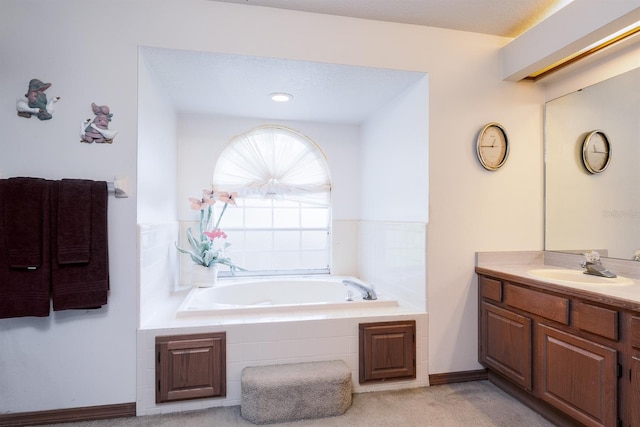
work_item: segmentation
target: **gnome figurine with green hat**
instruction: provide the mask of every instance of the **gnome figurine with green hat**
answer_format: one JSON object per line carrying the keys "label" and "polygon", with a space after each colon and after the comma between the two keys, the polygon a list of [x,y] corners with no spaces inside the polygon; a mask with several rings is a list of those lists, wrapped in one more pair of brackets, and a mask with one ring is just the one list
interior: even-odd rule
{"label": "gnome figurine with green hat", "polygon": [[51,85],[51,83],[45,83],[38,79],[32,79],[29,83],[29,87],[26,95],[24,96],[28,99],[18,99],[16,105],[19,116],[29,118],[33,113],[41,120],[51,120],[55,102],[56,103],[61,97],[55,97],[48,101],[45,92]]}

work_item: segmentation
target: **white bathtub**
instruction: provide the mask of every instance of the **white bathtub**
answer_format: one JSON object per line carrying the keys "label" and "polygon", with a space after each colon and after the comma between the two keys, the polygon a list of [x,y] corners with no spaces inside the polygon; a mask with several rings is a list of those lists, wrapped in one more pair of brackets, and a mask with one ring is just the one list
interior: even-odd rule
{"label": "white bathtub", "polygon": [[353,277],[341,276],[308,276],[304,277],[290,277],[219,280],[217,287],[201,288],[193,288],[177,310],[177,317],[185,317],[197,315],[227,315],[252,313],[258,315],[264,315],[268,313],[305,312],[323,312],[398,307],[398,302],[379,294],[376,300],[363,300],[361,294],[357,289],[343,284],[342,280],[347,279],[363,282]]}

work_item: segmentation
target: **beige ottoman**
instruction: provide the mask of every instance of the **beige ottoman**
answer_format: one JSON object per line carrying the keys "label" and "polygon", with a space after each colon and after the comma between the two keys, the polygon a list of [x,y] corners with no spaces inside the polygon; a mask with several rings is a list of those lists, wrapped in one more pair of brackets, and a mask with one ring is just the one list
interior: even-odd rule
{"label": "beige ottoman", "polygon": [[243,369],[241,377],[241,413],[242,417],[256,424],[273,423],[341,415],[351,406],[353,387],[351,377],[351,371],[345,362],[338,360],[317,362],[250,367]]}

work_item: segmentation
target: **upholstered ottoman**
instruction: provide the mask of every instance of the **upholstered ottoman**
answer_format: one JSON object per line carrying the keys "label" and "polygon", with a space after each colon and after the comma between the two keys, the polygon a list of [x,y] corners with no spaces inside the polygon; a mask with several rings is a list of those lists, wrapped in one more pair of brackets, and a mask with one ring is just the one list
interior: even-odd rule
{"label": "upholstered ottoman", "polygon": [[350,369],[344,361],[338,360],[317,362],[250,367],[243,369],[241,377],[241,413],[242,417],[256,424],[274,423],[339,415],[343,414],[351,405],[353,388]]}

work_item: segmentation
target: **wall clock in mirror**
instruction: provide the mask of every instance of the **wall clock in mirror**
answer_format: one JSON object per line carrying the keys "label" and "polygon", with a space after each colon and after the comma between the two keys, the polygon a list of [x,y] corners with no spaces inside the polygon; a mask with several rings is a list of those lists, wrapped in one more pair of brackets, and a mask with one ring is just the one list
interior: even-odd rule
{"label": "wall clock in mirror", "polygon": [[478,134],[476,145],[477,156],[481,164],[485,169],[493,171],[498,169],[504,165],[507,159],[509,152],[509,143],[506,131],[503,126],[495,122],[491,122],[484,126]]}
{"label": "wall clock in mirror", "polygon": [[588,133],[584,139],[582,147],[582,157],[583,163],[588,172],[595,174],[603,172],[609,165],[611,157],[611,148],[610,143],[605,133],[600,130],[595,130]]}

